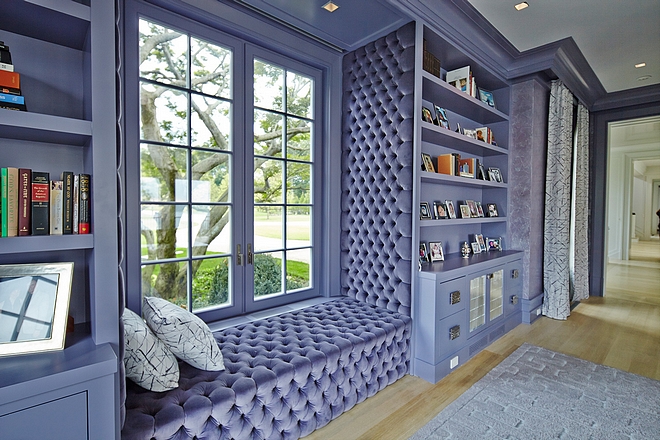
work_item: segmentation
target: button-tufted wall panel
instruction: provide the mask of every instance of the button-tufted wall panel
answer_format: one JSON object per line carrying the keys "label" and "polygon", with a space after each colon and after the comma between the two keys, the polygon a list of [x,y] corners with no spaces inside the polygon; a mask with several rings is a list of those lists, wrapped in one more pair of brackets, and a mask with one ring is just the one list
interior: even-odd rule
{"label": "button-tufted wall panel", "polygon": [[411,292],[413,169],[414,52],[415,30],[413,22],[398,30],[345,56],[343,63],[343,95],[341,247],[342,293],[356,299],[410,316]]}

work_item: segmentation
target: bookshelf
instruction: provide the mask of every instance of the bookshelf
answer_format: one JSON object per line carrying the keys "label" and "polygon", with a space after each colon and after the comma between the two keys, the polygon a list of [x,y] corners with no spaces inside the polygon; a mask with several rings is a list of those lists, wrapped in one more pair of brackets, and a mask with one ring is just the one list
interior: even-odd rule
{"label": "bookshelf", "polygon": [[[119,331],[118,282],[117,186],[116,167],[107,165],[116,163],[115,60],[115,32],[114,3],[97,0],[4,0],[0,17],[0,40],[10,47],[15,71],[21,74],[21,89],[29,112],[0,109],[0,166],[21,167],[47,172],[59,177],[64,170],[92,175],[92,235],[34,236],[0,238],[0,264],[43,263],[74,261],[74,270],[69,315],[73,317],[75,331],[68,334],[64,350],[37,354],[0,357],[0,433],[20,432],[25,437],[41,438],[46,426],[48,438],[67,438],[71,432],[85,432],[92,438],[115,438],[118,431],[116,390]],[[27,419],[40,420],[39,424],[24,425]]]}
{"label": "bookshelf", "polygon": [[[521,321],[519,298],[522,292],[519,275],[522,265],[522,253],[509,248],[508,224],[509,198],[508,176],[511,168],[509,157],[510,127],[509,109],[510,91],[507,82],[452,44],[424,23],[418,22],[416,32],[416,114],[414,146],[416,164],[415,203],[441,201],[452,200],[459,218],[423,219],[415,214],[413,224],[413,245],[440,241],[443,245],[444,261],[423,262],[419,271],[415,266],[413,294],[414,350],[413,373],[431,382],[436,382]],[[435,157],[449,153],[458,154],[464,159],[475,158],[486,168],[500,169],[503,181],[485,180],[423,170],[422,154],[430,155],[436,165]],[[447,71],[469,66],[477,86],[491,92],[495,103],[494,107],[445,82]],[[478,233],[487,238],[501,238],[504,251],[488,251],[461,258],[460,247],[463,242],[472,243]],[[484,209],[491,203],[496,204],[499,216],[461,218],[458,207],[467,200],[481,202]],[[496,143],[488,143],[456,131],[458,123],[462,129],[490,128]],[[444,109],[449,129],[422,119],[423,107],[431,109],[434,118],[436,106]],[[441,61],[440,77],[423,69],[423,46]]]}

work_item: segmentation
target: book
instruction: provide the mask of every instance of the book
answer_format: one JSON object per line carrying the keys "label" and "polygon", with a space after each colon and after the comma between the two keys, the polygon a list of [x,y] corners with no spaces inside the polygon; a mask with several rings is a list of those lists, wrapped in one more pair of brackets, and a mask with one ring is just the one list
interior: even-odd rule
{"label": "book", "polygon": [[456,153],[449,153],[447,154],[439,155],[436,160],[437,165],[436,170],[438,173],[450,175],[457,175],[457,161],[461,157]]}
{"label": "book", "polygon": [[7,71],[12,72],[14,71],[14,67],[13,64],[5,63],[0,62],[0,71]]}
{"label": "book", "polygon": [[44,172],[32,171],[31,198],[31,235],[48,235],[49,231],[49,209],[50,197],[49,199],[50,176],[48,172]]}
{"label": "book", "polygon": [[19,194],[18,169],[13,167],[7,167],[7,237],[14,237],[18,235],[18,204]]}
{"label": "book", "polygon": [[49,222],[50,235],[62,235],[63,227],[63,181],[59,180],[50,181],[50,198],[49,211],[50,215]]}
{"label": "book", "polygon": [[73,230],[73,172],[67,171],[62,172],[63,192],[62,233],[66,235],[68,234],[72,234]]}
{"label": "book", "polygon": [[79,234],[90,234],[91,209],[90,201],[91,193],[91,176],[88,174],[80,174],[79,179]]}
{"label": "book", "polygon": [[30,235],[31,231],[31,190],[32,174],[31,169],[24,168],[20,168],[19,171],[18,189],[19,187],[18,200],[18,236],[25,236]]}
{"label": "book", "polygon": [[79,230],[79,175],[73,175],[73,191],[72,195],[73,199],[72,204],[73,211],[72,218],[72,234],[78,234]]}
{"label": "book", "polygon": [[8,222],[7,215],[8,211],[7,204],[7,185],[8,171],[6,167],[0,168],[0,237],[7,237]]}
{"label": "book", "polygon": [[4,44],[4,43],[0,41],[0,61],[1,63],[12,64],[12,60],[11,55],[9,48],[10,47]]}
{"label": "book", "polygon": [[15,95],[6,93],[0,93],[0,104],[8,104],[23,105],[25,104],[25,100],[23,96],[19,95]]}
{"label": "book", "polygon": [[472,76],[469,65],[458,69],[452,70],[447,72],[446,77],[446,82],[455,87],[466,93],[471,94]]}
{"label": "book", "polygon": [[0,70],[0,86],[15,89],[20,89],[20,74],[12,71]]}

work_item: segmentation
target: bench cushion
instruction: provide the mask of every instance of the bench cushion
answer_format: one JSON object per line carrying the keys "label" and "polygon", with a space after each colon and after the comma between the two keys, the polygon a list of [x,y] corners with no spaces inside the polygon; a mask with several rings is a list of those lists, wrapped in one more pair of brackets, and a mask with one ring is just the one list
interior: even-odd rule
{"label": "bench cushion", "polygon": [[147,391],[130,382],[127,384],[126,419],[122,434],[122,439],[253,439],[296,439],[309,434],[407,373],[409,368],[411,323],[410,317],[349,298],[341,298],[315,306],[224,330],[215,334],[224,356],[225,371],[201,371],[181,361],[179,387],[163,393]]}

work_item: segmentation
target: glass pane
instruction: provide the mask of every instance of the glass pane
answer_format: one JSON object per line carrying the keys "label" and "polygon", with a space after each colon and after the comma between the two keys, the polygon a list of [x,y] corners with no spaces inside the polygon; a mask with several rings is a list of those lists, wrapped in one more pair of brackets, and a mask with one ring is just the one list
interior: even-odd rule
{"label": "glass pane", "polygon": [[187,36],[173,30],[149,22],[141,19],[139,24],[140,40],[140,76],[149,79],[168,84],[173,84],[182,87],[187,87],[187,45]]}
{"label": "glass pane", "polygon": [[232,98],[232,85],[231,81],[232,63],[232,53],[229,49],[201,40],[195,38],[191,38],[191,88],[202,92],[209,95],[213,95],[228,98]]}
{"label": "glass pane", "polygon": [[282,141],[284,117],[278,114],[270,112],[255,110],[254,115],[254,154],[259,156],[282,157]]}
{"label": "glass pane", "polygon": [[286,290],[290,291],[298,289],[307,288],[311,287],[311,249],[298,249],[300,250],[287,251],[287,260],[286,267],[287,271],[286,282]]}
{"label": "glass pane", "polygon": [[192,95],[191,134],[191,143],[192,147],[208,148],[226,150],[232,150],[231,139],[231,103],[227,101],[196,95]]}
{"label": "glass pane", "polygon": [[286,228],[287,234],[287,240],[286,247],[289,248],[306,247],[311,245],[311,218],[312,220],[311,212],[312,208],[308,206],[294,206],[287,208]]}
{"label": "glass pane", "polygon": [[503,270],[500,270],[493,273],[493,276],[490,281],[490,321],[502,315],[503,311]]}
{"label": "glass pane", "polygon": [[289,117],[287,120],[287,135],[286,158],[307,161],[311,161],[311,139],[312,123],[304,120]]}
{"label": "glass pane", "polygon": [[193,261],[192,297],[193,310],[198,311],[205,308],[230,304],[230,295],[229,297],[231,279],[229,271],[229,257],[213,258]]}
{"label": "glass pane", "polygon": [[156,296],[167,300],[186,309],[188,308],[187,301],[187,289],[188,283],[187,262],[173,262],[160,264],[146,265],[142,265],[142,292],[143,296]]}
{"label": "glass pane", "polygon": [[310,185],[312,168],[311,165],[294,162],[287,162],[287,193],[286,204],[307,204],[312,203],[311,196]]}
{"label": "glass pane", "polygon": [[188,148],[171,147],[149,144],[141,144],[140,148],[141,172],[140,178],[141,192],[141,201],[145,202],[172,201],[179,201],[184,202],[188,200],[187,167]]}
{"label": "glass pane", "polygon": [[282,252],[272,252],[274,253],[258,254],[254,254],[254,300],[269,295],[282,293]]}
{"label": "glass pane", "polygon": [[231,237],[231,207],[227,205],[193,205],[192,210],[193,256],[221,254],[227,254],[231,253],[232,244]]}
{"label": "glass pane", "polygon": [[181,205],[142,205],[141,210],[141,249],[142,261],[149,261],[176,258],[183,258],[188,256],[188,207]]}
{"label": "glass pane", "polygon": [[283,69],[255,59],[254,64],[254,105],[262,108],[274,110],[283,111],[284,71]]}
{"label": "glass pane", "polygon": [[283,166],[284,162],[280,160],[271,160],[255,158],[254,185],[254,203],[282,203],[282,186]]}
{"label": "glass pane", "polygon": [[284,248],[283,237],[283,230],[284,220],[282,207],[268,206],[254,206],[254,250],[257,252]]}
{"label": "glass pane", "polygon": [[188,94],[177,90],[144,82],[140,82],[140,116],[141,138],[147,140],[185,145],[188,145]]}
{"label": "glass pane", "polygon": [[216,153],[205,151],[193,150],[191,154],[192,186],[192,201],[201,203],[216,202],[225,202],[229,201],[230,184],[231,155],[224,153]]}
{"label": "glass pane", "polygon": [[470,280],[470,332],[485,324],[485,275]]}
{"label": "glass pane", "polygon": [[313,118],[312,108],[312,95],[313,81],[311,78],[291,72],[287,72],[287,112],[289,113],[308,118]]}

